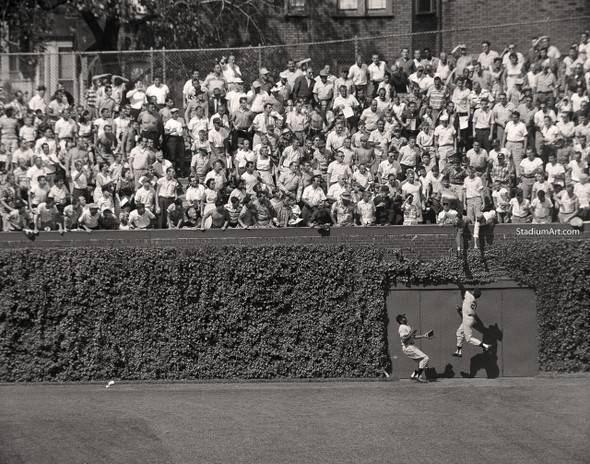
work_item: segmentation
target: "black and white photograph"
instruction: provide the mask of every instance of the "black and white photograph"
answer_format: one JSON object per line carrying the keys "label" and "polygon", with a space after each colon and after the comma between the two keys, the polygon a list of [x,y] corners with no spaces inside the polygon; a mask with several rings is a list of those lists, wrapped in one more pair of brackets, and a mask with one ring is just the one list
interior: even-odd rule
{"label": "black and white photograph", "polygon": [[590,1],[581,0],[0,0],[0,464],[343,464],[442,463],[586,464],[590,447]]}

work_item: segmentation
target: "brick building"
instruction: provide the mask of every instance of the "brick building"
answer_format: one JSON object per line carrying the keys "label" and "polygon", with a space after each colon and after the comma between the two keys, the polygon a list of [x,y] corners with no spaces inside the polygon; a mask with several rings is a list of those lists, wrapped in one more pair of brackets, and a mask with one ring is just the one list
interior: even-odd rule
{"label": "brick building", "polygon": [[[290,44],[357,38],[356,46],[360,53],[369,54],[374,50],[379,51],[388,62],[398,55],[403,47],[416,48],[430,47],[434,52],[449,51],[457,44],[466,43],[469,49],[479,53],[481,40],[488,39],[498,51],[502,51],[509,41],[515,41],[519,50],[528,51],[531,37],[549,34],[554,44],[566,53],[570,44],[579,41],[579,34],[587,27],[590,14],[590,3],[586,0],[523,0],[515,3],[502,0],[281,0],[285,6],[271,21],[271,25],[276,29],[285,45]],[[350,49],[350,44],[342,45],[334,44],[326,48],[326,53],[344,55],[343,47]],[[393,35],[387,38],[372,41],[363,37]],[[513,23],[537,23],[518,26]]]}

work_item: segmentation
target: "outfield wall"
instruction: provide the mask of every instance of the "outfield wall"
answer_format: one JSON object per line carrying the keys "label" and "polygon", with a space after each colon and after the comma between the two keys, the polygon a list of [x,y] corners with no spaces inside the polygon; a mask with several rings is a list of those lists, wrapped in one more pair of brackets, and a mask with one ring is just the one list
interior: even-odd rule
{"label": "outfield wall", "polygon": [[[331,245],[370,246],[399,249],[406,257],[426,260],[430,260],[446,256],[456,250],[455,231],[451,226],[441,227],[437,225],[421,225],[415,226],[359,227],[332,227],[328,234],[321,234],[317,229],[305,228],[234,230],[223,231],[210,229],[204,232],[191,230],[99,231],[89,234],[82,232],[71,232],[63,236],[56,232],[42,233],[33,243],[21,233],[0,233],[0,249],[37,248],[57,247],[61,248],[78,247],[137,247],[158,248],[168,246],[179,248],[199,248],[207,246],[305,245]],[[554,224],[539,225],[525,224],[499,224],[495,227],[493,239],[497,241],[516,239],[526,241],[542,239],[577,240],[590,240],[590,230],[574,230],[570,225]]]}
{"label": "outfield wall", "polygon": [[456,286],[444,285],[408,289],[404,287],[392,288],[386,299],[388,318],[388,344],[393,376],[406,379],[416,367],[417,363],[403,354],[398,330],[399,326],[395,319],[397,314],[406,313],[410,325],[420,333],[424,333],[431,329],[435,331],[435,338],[430,340],[418,339],[415,345],[431,358],[427,374],[429,378],[476,377],[492,378],[518,376],[535,376],[538,372],[538,357],[536,301],[533,290],[519,287],[514,281],[504,280],[482,286],[482,296],[478,301],[477,312],[479,320],[472,335],[492,347],[489,353],[484,354],[480,348],[464,342],[462,359],[452,356],[456,346],[456,331],[462,320],[455,308],[462,301],[460,293]]}

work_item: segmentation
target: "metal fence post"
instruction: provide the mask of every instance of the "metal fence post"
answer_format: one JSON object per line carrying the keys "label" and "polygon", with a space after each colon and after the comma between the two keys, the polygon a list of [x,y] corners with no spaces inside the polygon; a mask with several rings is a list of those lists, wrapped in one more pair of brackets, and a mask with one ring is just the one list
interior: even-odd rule
{"label": "metal fence post", "polygon": [[258,46],[258,68],[261,69],[262,67],[262,48],[260,43]]}
{"label": "metal fence post", "polygon": [[354,38],[354,60],[356,63],[356,58],[359,54],[358,45],[358,36],[355,35]]}
{"label": "metal fence post", "polygon": [[153,81],[154,71],[154,51],[153,47],[150,47],[150,82]]}
{"label": "metal fence post", "polygon": [[162,47],[162,82],[166,82],[166,52],[165,47]]}
{"label": "metal fence post", "polygon": [[85,101],[85,94],[86,84],[88,73],[88,59],[87,55],[80,55],[81,63],[81,68],[79,78],[80,85],[78,90],[80,91],[78,101],[80,102]]}

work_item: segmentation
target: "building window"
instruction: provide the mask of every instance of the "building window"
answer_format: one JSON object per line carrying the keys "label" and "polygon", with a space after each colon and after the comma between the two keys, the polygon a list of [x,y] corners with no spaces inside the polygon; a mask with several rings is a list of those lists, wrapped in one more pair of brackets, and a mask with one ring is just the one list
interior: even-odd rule
{"label": "building window", "polygon": [[299,16],[306,16],[308,13],[308,0],[286,0],[285,9],[286,15]]}
{"label": "building window", "polygon": [[342,16],[377,16],[392,15],[393,8],[392,7],[393,0],[337,0],[337,9],[336,14]]}
{"label": "building window", "polygon": [[356,11],[359,9],[359,5],[360,1],[358,0],[338,0],[338,10],[341,11]]}
{"label": "building window", "polygon": [[415,0],[415,14],[419,15],[424,14],[432,14],[436,13],[436,6],[437,0]]}
{"label": "building window", "polygon": [[385,10],[387,7],[387,1],[385,0],[367,0],[367,8],[369,11],[374,10]]}

